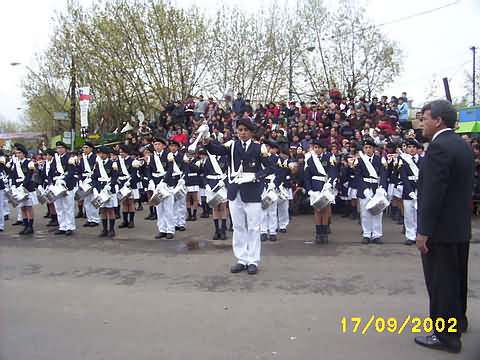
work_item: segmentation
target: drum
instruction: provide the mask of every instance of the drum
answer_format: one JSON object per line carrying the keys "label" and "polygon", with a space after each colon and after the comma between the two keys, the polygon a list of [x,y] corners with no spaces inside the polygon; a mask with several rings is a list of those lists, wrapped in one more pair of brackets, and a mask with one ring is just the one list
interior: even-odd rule
{"label": "drum", "polygon": [[313,206],[315,210],[321,210],[323,209],[330,204],[334,202],[335,198],[335,193],[334,189],[330,186],[331,187],[327,187],[323,186],[325,187],[320,191],[315,191],[310,197],[310,202],[311,206]]}
{"label": "drum", "polygon": [[180,179],[178,182],[178,183],[173,192],[175,200],[177,201],[181,199],[186,196],[187,192],[187,186],[186,188],[184,179]]}
{"label": "drum", "polygon": [[28,199],[29,195],[29,193],[25,188],[24,186],[19,186],[21,187],[17,187],[12,193],[12,196],[14,200],[18,205]]}
{"label": "drum", "polygon": [[157,206],[165,199],[171,195],[171,192],[166,183],[162,182],[155,188],[155,189],[152,196],[150,200],[150,202],[153,206]]}
{"label": "drum", "polygon": [[89,195],[93,190],[93,186],[92,188],[91,182],[87,181],[82,181],[79,186],[77,191],[75,195],[76,200],[83,199]]}
{"label": "drum", "polygon": [[41,186],[41,185],[37,187],[36,192],[38,200],[41,204],[44,204],[48,202],[47,192],[48,191]]}
{"label": "drum", "polygon": [[289,196],[289,190],[282,186],[279,187],[278,195],[278,199],[281,200],[288,200]]}
{"label": "drum", "polygon": [[104,188],[92,199],[91,203],[94,207],[98,209],[103,205],[107,203],[111,198],[112,197],[112,193],[108,189]]}
{"label": "drum", "polygon": [[47,197],[49,202],[52,203],[57,200],[67,195],[68,190],[65,185],[61,184],[56,184],[50,186],[46,193],[46,197]]}
{"label": "drum", "polygon": [[262,194],[262,209],[266,209],[272,205],[273,205],[273,203],[279,199],[277,191],[273,188],[271,188],[267,190]]}
{"label": "drum", "polygon": [[124,185],[117,193],[118,202],[128,198],[132,193],[132,189],[131,188]]}
{"label": "drum", "polygon": [[217,207],[221,204],[227,201],[227,192],[225,188],[226,187],[220,187],[207,202],[208,206],[212,208],[216,208]]}
{"label": "drum", "polygon": [[371,214],[375,216],[380,214],[389,206],[389,202],[387,198],[384,193],[382,193],[376,192],[375,194],[367,204],[366,206],[366,210],[370,212]]}

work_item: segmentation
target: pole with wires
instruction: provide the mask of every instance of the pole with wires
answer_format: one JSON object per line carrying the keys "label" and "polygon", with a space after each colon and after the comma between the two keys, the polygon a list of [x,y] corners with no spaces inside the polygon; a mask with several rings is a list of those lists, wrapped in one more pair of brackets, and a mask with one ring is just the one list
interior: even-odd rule
{"label": "pole with wires", "polygon": [[475,106],[476,105],[475,92],[475,76],[476,76],[475,72],[476,68],[475,70],[476,65],[475,64],[476,52],[476,48],[474,45],[471,49],[473,53],[473,65],[472,82],[472,86],[473,86],[472,90],[472,94],[473,102],[472,100],[473,105],[471,106]]}

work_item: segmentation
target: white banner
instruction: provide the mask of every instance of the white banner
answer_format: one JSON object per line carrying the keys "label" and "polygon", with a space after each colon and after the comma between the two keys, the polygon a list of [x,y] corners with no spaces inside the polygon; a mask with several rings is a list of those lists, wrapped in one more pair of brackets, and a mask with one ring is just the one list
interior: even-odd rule
{"label": "white banner", "polygon": [[89,87],[81,87],[79,88],[80,104],[80,115],[81,127],[88,127],[88,117],[89,95]]}

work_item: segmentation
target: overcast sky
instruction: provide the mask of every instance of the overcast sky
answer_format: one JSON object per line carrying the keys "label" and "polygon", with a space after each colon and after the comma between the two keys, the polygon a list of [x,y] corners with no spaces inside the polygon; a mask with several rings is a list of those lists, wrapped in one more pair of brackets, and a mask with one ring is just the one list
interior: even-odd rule
{"label": "overcast sky", "polygon": [[[422,106],[433,78],[441,82],[442,77],[452,78],[450,84],[452,97],[464,95],[465,71],[472,71],[472,55],[471,46],[477,46],[477,53],[480,54],[480,42],[478,26],[480,22],[480,0],[461,0],[447,8],[382,27],[387,36],[397,41],[403,50],[404,56],[403,71],[399,78],[385,89],[384,94],[398,96],[403,91],[407,91],[409,98],[414,99],[414,105]],[[49,38],[52,31],[51,18],[56,10],[64,10],[66,0],[16,0],[14,1],[2,1],[0,16],[1,49],[0,56],[0,117],[18,121],[20,111],[16,108],[25,108],[20,83],[26,71],[24,66],[31,66],[34,62],[34,54],[47,47]],[[359,0],[367,7],[367,13],[375,24],[382,24],[455,2],[454,0]],[[229,0],[224,3],[254,12],[262,2],[255,0]],[[187,7],[193,4],[213,10],[222,0],[215,2],[196,0],[177,0],[177,4]],[[333,6],[337,0],[325,0],[326,6]],[[11,67],[10,62],[22,62],[19,66]],[[92,0],[83,0],[82,3],[90,4]],[[443,87],[437,96],[443,96]]]}

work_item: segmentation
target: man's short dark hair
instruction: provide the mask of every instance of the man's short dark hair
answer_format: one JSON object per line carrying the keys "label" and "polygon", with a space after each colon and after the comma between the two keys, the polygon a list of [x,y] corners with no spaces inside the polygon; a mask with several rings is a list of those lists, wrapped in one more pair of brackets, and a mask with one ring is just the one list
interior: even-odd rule
{"label": "man's short dark hair", "polygon": [[422,114],[426,111],[431,111],[431,115],[432,119],[436,119],[436,118],[440,117],[448,128],[454,128],[457,120],[457,112],[453,105],[449,101],[439,99],[441,100],[435,100],[428,103],[422,108]]}

